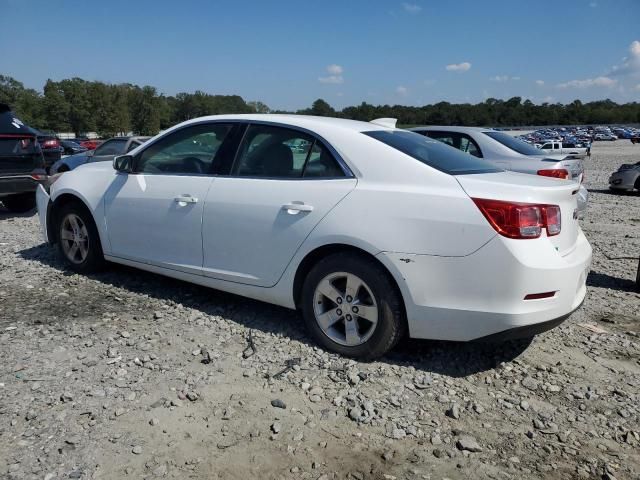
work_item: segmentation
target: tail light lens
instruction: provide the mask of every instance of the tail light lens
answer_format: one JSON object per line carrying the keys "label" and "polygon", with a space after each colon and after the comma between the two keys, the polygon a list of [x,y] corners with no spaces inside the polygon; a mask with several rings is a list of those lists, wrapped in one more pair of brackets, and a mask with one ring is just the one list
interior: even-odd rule
{"label": "tail light lens", "polygon": [[53,148],[61,146],[59,140],[55,139],[50,139],[52,140],[47,140],[42,143],[42,146],[46,148]]}
{"label": "tail light lens", "polygon": [[559,207],[555,205],[519,203],[500,201],[496,200],[473,198],[474,202],[495,230],[500,234],[508,238],[519,239],[530,239],[540,237],[544,228],[548,236],[558,235],[561,230],[561,212]]}
{"label": "tail light lens", "polygon": [[565,169],[545,169],[537,171],[537,175],[561,179],[569,179],[571,174]]}

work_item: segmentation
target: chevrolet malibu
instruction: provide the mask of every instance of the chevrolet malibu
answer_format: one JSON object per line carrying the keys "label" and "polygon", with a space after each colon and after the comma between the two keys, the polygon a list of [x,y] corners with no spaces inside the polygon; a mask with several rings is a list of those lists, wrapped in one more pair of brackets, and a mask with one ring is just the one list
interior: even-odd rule
{"label": "chevrolet malibu", "polygon": [[71,269],[81,273],[95,271],[108,260],[293,309],[299,309],[310,334],[325,348],[348,356],[370,359],[386,353],[407,333],[410,337],[462,341],[528,337],[554,327],[579,307],[585,296],[591,249],[576,220],[576,183],[504,171],[491,164],[416,133],[398,129],[390,118],[369,123],[338,119],[287,115],[206,116],[179,124],[110,163],[93,163],[54,177],[48,190],[39,187],[36,199],[45,240],[56,246]]}

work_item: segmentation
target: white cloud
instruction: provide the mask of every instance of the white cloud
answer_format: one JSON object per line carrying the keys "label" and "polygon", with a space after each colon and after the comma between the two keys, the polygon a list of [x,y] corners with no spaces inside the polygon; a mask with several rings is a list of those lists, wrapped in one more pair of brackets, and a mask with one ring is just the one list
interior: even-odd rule
{"label": "white cloud", "polygon": [[342,74],[344,70],[342,66],[336,64],[332,64],[326,67],[326,69],[329,74],[334,75],[340,75]]}
{"label": "white cloud", "polygon": [[422,9],[423,8],[419,5],[411,3],[408,3],[404,2],[403,4],[402,2],[403,9],[407,12],[411,14],[415,14],[419,13]]}
{"label": "white cloud", "polygon": [[344,79],[342,76],[336,75],[329,75],[331,76],[319,77],[318,80],[320,83],[331,84],[340,84],[344,83]]}
{"label": "white cloud", "polygon": [[535,81],[536,85],[541,86],[543,86],[545,84],[544,80],[537,80]]}
{"label": "white cloud", "polygon": [[344,83],[344,78],[342,75],[345,69],[341,66],[336,64],[331,64],[326,67],[326,70],[329,75],[317,78],[320,83],[331,84],[340,84]]}
{"label": "white cloud", "polygon": [[501,82],[513,81],[517,81],[521,79],[522,78],[518,76],[514,76],[510,77],[507,75],[497,75],[499,76],[490,77],[490,80],[496,82]]}
{"label": "white cloud", "polygon": [[471,63],[467,62],[461,62],[463,63],[455,64],[450,64],[445,67],[446,70],[449,71],[464,72],[468,71],[471,67]]}
{"label": "white cloud", "polygon": [[599,77],[581,80],[573,80],[563,83],[555,85],[559,88],[580,88],[603,87],[612,87],[617,84],[617,80],[604,76]]}
{"label": "white cloud", "polygon": [[633,88],[637,91],[640,91],[640,83],[638,84]]}
{"label": "white cloud", "polygon": [[547,96],[542,99],[543,101],[543,103],[553,103],[555,102],[555,98],[551,96]]}
{"label": "white cloud", "polygon": [[610,73],[612,75],[625,75],[629,74],[634,75],[640,75],[640,41],[636,40],[629,45],[629,56],[623,59],[622,65],[613,66]]}
{"label": "white cloud", "polygon": [[592,8],[596,8],[598,4],[596,3],[598,2],[593,1],[591,2],[590,2],[589,6]]}
{"label": "white cloud", "polygon": [[406,96],[408,93],[408,89],[404,86],[398,86],[396,89],[396,93],[402,96]]}

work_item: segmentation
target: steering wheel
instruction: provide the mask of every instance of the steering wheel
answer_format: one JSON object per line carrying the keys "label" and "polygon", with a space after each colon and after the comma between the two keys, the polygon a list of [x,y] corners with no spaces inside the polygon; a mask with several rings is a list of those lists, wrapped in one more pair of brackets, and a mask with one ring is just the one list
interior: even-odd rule
{"label": "steering wheel", "polygon": [[185,173],[196,173],[201,174],[205,173],[204,168],[203,162],[199,158],[195,157],[187,157],[182,160],[183,166],[185,170]]}

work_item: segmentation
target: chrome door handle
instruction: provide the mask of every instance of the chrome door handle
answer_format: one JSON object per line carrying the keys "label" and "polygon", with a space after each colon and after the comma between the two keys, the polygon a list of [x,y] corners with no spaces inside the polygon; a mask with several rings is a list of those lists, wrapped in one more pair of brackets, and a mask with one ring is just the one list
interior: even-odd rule
{"label": "chrome door handle", "polygon": [[292,202],[282,206],[282,209],[288,211],[286,212],[293,215],[301,212],[312,212],[314,208],[313,206],[305,204],[301,202],[300,203]]}
{"label": "chrome door handle", "polygon": [[190,195],[180,195],[182,196],[175,197],[174,200],[176,203],[185,205],[188,204],[193,204],[198,202],[198,198],[194,197]]}

